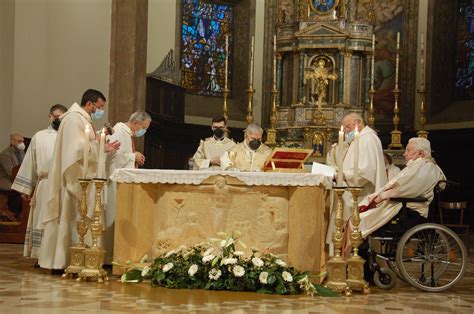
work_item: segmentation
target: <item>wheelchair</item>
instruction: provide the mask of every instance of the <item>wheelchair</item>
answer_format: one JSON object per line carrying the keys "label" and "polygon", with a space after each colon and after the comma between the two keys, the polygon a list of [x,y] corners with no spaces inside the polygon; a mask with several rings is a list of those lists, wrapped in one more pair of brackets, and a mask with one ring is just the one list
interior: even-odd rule
{"label": "wheelchair", "polygon": [[[432,292],[440,292],[450,289],[460,281],[466,270],[468,260],[466,247],[457,234],[447,227],[434,223],[427,222],[428,220],[417,215],[423,221],[418,221],[416,225],[403,229],[406,224],[398,214],[388,225],[398,225],[400,229],[393,231],[383,227],[368,238],[368,266],[374,275],[373,279],[376,286],[385,290],[393,288],[399,279],[423,291]],[[415,213],[405,205],[409,202],[426,202],[425,198],[408,199],[404,198],[395,198],[394,201],[402,202],[402,210],[406,213]],[[378,262],[384,261],[385,266]]]}

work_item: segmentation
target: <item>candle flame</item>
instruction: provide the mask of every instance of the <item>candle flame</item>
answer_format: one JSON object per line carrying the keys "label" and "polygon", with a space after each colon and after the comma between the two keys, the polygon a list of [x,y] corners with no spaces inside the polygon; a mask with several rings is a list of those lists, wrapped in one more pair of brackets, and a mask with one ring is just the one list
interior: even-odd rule
{"label": "candle flame", "polygon": [[355,132],[358,132],[358,126],[356,124],[355,128]]}
{"label": "candle flame", "polygon": [[343,126],[341,124],[341,128],[340,131],[343,132]]}
{"label": "candle flame", "polygon": [[101,133],[105,134],[106,130],[105,126],[104,129],[103,127]]}

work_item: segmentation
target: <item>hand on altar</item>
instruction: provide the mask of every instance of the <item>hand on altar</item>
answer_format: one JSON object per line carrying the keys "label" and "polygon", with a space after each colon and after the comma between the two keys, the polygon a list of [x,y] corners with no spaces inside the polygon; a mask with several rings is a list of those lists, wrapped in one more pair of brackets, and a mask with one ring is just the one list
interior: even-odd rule
{"label": "hand on altar", "polygon": [[214,157],[216,158],[212,158],[210,161],[211,165],[213,165],[220,166],[221,162],[220,164],[220,157]]}
{"label": "hand on altar", "polygon": [[137,151],[136,153],[135,151],[135,162],[140,166],[144,164],[145,162],[145,158],[143,154]]}
{"label": "hand on altar", "polygon": [[116,141],[105,143],[105,151],[108,152],[112,152],[117,151],[120,147],[120,142],[116,140]]}

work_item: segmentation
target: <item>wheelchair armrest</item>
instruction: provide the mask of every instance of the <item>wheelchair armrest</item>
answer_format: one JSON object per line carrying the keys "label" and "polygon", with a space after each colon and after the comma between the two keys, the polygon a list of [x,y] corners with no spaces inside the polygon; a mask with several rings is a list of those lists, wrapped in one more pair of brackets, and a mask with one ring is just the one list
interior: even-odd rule
{"label": "wheelchair armrest", "polygon": [[427,202],[428,200],[427,198],[423,197],[417,197],[413,198],[390,198],[391,201],[399,202],[403,203],[414,202]]}

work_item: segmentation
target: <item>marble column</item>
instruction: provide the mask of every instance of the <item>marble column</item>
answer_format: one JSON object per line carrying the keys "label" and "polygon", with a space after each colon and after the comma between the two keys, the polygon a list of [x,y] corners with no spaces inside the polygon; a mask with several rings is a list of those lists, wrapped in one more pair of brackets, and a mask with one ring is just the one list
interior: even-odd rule
{"label": "marble column", "polygon": [[112,0],[111,43],[109,99],[108,99],[110,123],[122,122],[127,121],[130,114],[138,110],[144,110],[145,106],[146,80],[147,38],[148,14],[148,0]]}
{"label": "marble column", "polygon": [[299,56],[299,76],[298,85],[298,97],[297,102],[300,102],[305,95],[304,92],[304,71],[305,63],[304,65],[305,57],[305,53],[304,51],[300,51]]}
{"label": "marble column", "polygon": [[339,53],[339,76],[338,80],[339,84],[338,89],[338,99],[337,103],[339,104],[344,103],[344,78],[345,80],[344,73],[344,52],[341,50]]}

